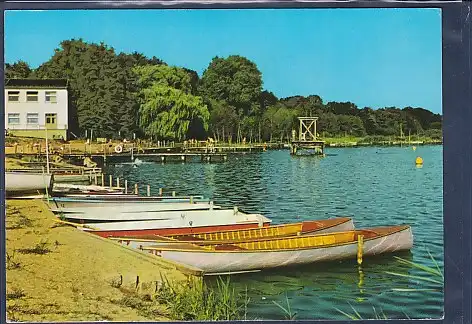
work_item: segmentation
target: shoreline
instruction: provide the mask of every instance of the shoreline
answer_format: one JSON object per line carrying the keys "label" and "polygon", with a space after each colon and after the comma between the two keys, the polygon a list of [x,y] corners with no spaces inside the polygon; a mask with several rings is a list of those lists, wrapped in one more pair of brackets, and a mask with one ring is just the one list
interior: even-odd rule
{"label": "shoreline", "polygon": [[100,320],[115,321],[169,321],[164,306],[144,313],[126,300],[154,293],[162,283],[163,278],[176,283],[188,281],[199,276],[199,271],[166,261],[146,253],[128,248],[114,242],[54,221],[55,217],[42,200],[6,200],[6,244],[7,262],[6,266],[7,310],[7,319],[14,321],[96,321]]}

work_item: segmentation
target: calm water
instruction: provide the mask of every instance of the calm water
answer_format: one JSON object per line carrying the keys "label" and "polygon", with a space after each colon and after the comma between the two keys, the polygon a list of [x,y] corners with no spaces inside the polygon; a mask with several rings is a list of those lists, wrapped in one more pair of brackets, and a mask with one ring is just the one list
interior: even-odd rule
{"label": "calm water", "polygon": [[[174,190],[179,194],[202,194],[214,200],[216,204],[229,207],[236,205],[244,211],[261,213],[272,219],[274,224],[309,219],[318,219],[336,216],[352,216],[357,227],[364,227],[406,223],[412,225],[415,242],[411,252],[399,254],[402,258],[425,265],[435,267],[432,256],[443,271],[443,251],[442,146],[423,146],[414,151],[409,147],[329,148],[325,158],[313,157],[291,157],[287,150],[232,156],[224,163],[169,163],[165,164],[145,162],[135,167],[129,163],[109,166],[107,172],[134,182],[152,185],[152,194],[157,194],[159,186],[166,191]],[[387,274],[386,271],[439,279],[411,266],[401,264],[390,255],[379,257],[365,259],[361,268],[353,261],[320,264],[233,276],[231,281],[239,292],[248,294],[250,301],[247,317],[261,319],[286,319],[286,315],[273,301],[287,307],[287,299],[297,319],[348,319],[340,311],[353,315],[355,309],[364,318],[386,317],[391,318],[437,318],[443,315],[443,294],[442,285],[426,281]],[[414,162],[417,155],[424,158],[424,167],[416,168]]]}

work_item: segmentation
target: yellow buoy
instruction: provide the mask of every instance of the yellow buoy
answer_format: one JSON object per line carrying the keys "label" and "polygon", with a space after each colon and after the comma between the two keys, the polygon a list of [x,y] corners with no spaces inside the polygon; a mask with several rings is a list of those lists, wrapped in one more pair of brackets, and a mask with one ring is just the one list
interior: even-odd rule
{"label": "yellow buoy", "polygon": [[418,156],[415,161],[415,164],[418,165],[423,165],[423,160],[422,158]]}
{"label": "yellow buoy", "polygon": [[413,151],[416,151],[416,146],[414,146],[412,147]]}

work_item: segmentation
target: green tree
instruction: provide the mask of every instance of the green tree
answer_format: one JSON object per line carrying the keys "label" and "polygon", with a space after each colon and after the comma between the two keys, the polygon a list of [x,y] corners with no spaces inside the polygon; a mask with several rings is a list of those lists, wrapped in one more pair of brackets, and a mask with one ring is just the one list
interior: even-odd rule
{"label": "green tree", "polygon": [[226,58],[215,57],[211,62],[203,74],[199,90],[202,95],[208,98],[219,100],[223,100],[237,109],[240,116],[244,115],[248,113],[252,105],[259,100],[262,89],[262,76],[255,63],[242,56],[233,55]]}
{"label": "green tree", "polygon": [[202,124],[204,129],[208,129],[209,112],[201,97],[194,96],[186,93],[184,91],[160,84],[153,84],[150,88],[142,89],[143,101],[140,107],[140,116],[141,114],[140,124],[147,136],[156,137],[164,139],[172,139],[180,141],[186,139],[191,123],[197,119]]}
{"label": "green tree", "polygon": [[137,78],[136,84],[139,89],[140,115],[140,125],[145,135],[165,139],[182,140],[188,138],[189,135],[203,137],[202,133],[198,134],[197,130],[200,129],[205,132],[208,130],[208,124],[210,116],[207,106],[201,97],[192,95],[192,85],[191,78],[188,72],[182,68],[172,67],[164,65],[146,65],[133,68]]}
{"label": "green tree", "polygon": [[6,63],[5,66],[5,79],[21,79],[30,78],[32,75],[32,70],[29,66],[25,61],[20,60],[12,64]]}

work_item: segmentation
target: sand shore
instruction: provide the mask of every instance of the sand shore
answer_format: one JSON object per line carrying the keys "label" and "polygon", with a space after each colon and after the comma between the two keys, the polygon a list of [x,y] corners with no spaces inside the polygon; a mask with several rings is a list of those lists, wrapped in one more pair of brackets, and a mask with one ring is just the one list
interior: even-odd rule
{"label": "sand shore", "polygon": [[116,243],[54,221],[55,217],[49,210],[46,204],[39,200],[6,200],[7,299],[7,319],[14,321],[95,321],[99,320],[118,321],[168,321],[165,310],[153,304],[153,309],[144,309],[129,301],[138,296],[154,293],[164,276],[170,281],[181,282],[199,274],[198,270],[190,269],[171,263],[140,251],[131,250]]}

